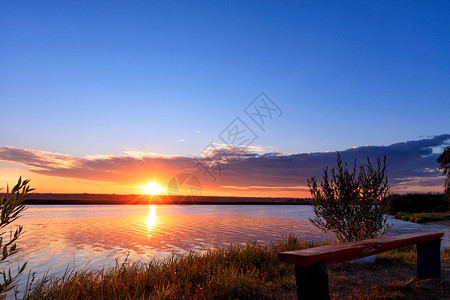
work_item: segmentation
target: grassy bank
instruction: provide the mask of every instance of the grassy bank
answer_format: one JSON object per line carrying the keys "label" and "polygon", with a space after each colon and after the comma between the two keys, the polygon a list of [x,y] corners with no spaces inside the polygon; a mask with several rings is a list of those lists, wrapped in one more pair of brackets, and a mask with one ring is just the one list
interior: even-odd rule
{"label": "grassy bank", "polygon": [[417,223],[423,223],[433,221],[439,221],[450,220],[450,211],[446,211],[448,212],[432,213],[411,213],[401,212],[397,213],[395,217],[398,219]]}
{"label": "grassy bank", "polygon": [[[243,246],[233,246],[208,252],[203,254],[193,254],[148,262],[123,262],[111,268],[95,269],[84,269],[69,271],[61,278],[47,278],[35,284],[27,298],[32,299],[181,299],[256,299],[294,299],[296,294],[293,267],[279,262],[277,252],[312,247],[320,243],[302,242],[291,236],[272,245],[250,244]],[[386,295],[392,292],[384,290],[387,271],[394,276],[398,266],[414,270],[415,258],[415,250],[413,246],[405,249],[392,251],[379,256],[379,263],[375,264],[381,275],[379,279],[374,275],[359,282],[363,275],[368,273],[367,268],[375,268],[366,265],[346,264],[338,264],[330,266],[330,288],[335,298],[356,297],[369,294],[375,296],[379,293]],[[450,263],[450,251],[446,251],[442,256],[444,263]],[[365,284],[375,278],[379,285],[375,289]],[[404,270],[400,270],[401,274],[409,274]],[[397,281],[402,277],[396,276]],[[358,274],[357,280],[353,277]]]}

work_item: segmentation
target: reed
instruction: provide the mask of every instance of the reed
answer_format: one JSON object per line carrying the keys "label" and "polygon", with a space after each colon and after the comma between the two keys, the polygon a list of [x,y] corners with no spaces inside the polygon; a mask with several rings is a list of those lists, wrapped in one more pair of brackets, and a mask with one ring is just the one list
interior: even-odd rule
{"label": "reed", "polygon": [[[24,295],[23,299],[185,299],[292,299],[296,297],[294,270],[292,266],[279,262],[277,256],[278,252],[307,248],[327,244],[328,242],[301,241],[292,235],[274,244],[249,243],[243,246],[235,245],[209,251],[203,254],[191,253],[181,256],[172,256],[166,259],[159,260],[131,262],[126,259],[112,267],[98,269],[86,268],[71,270],[67,269],[64,275],[59,278],[45,276]],[[384,271],[378,272],[383,276],[385,270],[392,269],[392,265],[405,265],[409,268],[415,264],[416,256],[414,246],[379,254],[377,266]],[[359,264],[350,267],[346,264],[336,264],[329,267],[332,290],[341,298],[352,283],[347,274],[342,275],[341,272],[348,272],[349,268],[360,268],[353,273],[365,272],[365,267]],[[450,248],[442,254],[443,263],[450,263]],[[353,295],[364,293],[361,288],[349,293]],[[382,283],[378,291],[385,290]]]}
{"label": "reed", "polygon": [[30,299],[160,299],[176,299],[185,298],[189,299],[234,298],[279,298],[281,293],[287,296],[295,295],[295,284],[292,266],[280,263],[277,257],[278,252],[305,248],[325,244],[321,242],[304,242],[291,235],[285,239],[273,244],[249,243],[244,246],[232,245],[223,249],[210,250],[204,254],[191,253],[181,256],[172,256],[166,259],[143,262],[130,262],[126,260],[121,263],[117,262],[114,267],[98,269],[88,268],[69,270],[60,278],[50,277],[45,277],[34,286],[24,297]]}

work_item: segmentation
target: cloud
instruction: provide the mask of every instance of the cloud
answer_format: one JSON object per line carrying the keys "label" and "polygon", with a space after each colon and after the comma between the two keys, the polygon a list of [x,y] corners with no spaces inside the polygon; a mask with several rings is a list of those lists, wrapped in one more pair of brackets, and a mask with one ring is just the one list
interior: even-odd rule
{"label": "cloud", "polygon": [[220,187],[228,189],[245,190],[274,190],[278,191],[280,190],[287,191],[285,190],[294,191],[307,191],[309,190],[308,186],[222,186]]}
{"label": "cloud", "polygon": [[183,169],[187,169],[191,168],[192,162],[190,158],[174,156],[169,156],[155,155],[154,153],[134,152],[128,152],[128,156],[100,155],[94,155],[83,158],[77,158],[67,155],[32,149],[25,149],[9,147],[0,147],[0,160],[10,162],[21,164],[30,167],[30,171],[37,174],[67,178],[84,179],[90,180],[112,182],[122,184],[135,184],[141,181],[145,178],[154,177],[158,175],[165,175],[173,170]]}
{"label": "cloud", "polygon": [[[323,167],[334,167],[336,163],[336,152],[330,152],[287,154],[275,152],[260,153],[263,147],[225,147],[213,144],[198,157],[168,156],[131,150],[125,152],[125,155],[96,155],[79,158],[69,155],[38,150],[9,147],[0,147],[0,160],[28,166],[32,172],[42,175],[90,180],[111,182],[128,185],[140,184],[148,178],[161,178],[168,182],[171,177],[181,172],[194,173],[201,181],[205,189],[242,192],[250,190],[265,193],[270,191],[307,192],[306,179],[312,176],[320,177],[323,173]],[[394,191],[441,191],[444,179],[438,168],[437,158],[440,153],[435,149],[443,149],[450,144],[450,134],[445,134],[429,138],[393,144],[388,146],[367,146],[355,147],[341,152],[342,159],[351,164],[356,158],[359,163],[364,163],[368,157],[374,162],[377,157],[387,156],[387,166],[390,185]]]}
{"label": "cloud", "polygon": [[64,167],[68,167],[72,166],[76,159],[69,155],[39,150],[29,149],[24,149],[9,147],[0,147],[0,160],[5,161],[13,162],[33,167],[43,168]]}
{"label": "cloud", "polygon": [[[364,163],[368,156],[373,163],[377,157],[387,156],[387,165],[389,180],[394,190],[419,190],[423,187],[433,186],[437,190],[441,190],[444,178],[439,171],[436,160],[439,154],[433,152],[433,148],[450,144],[450,135],[440,135],[433,138],[394,144],[389,146],[366,146],[354,148],[341,152],[342,160],[351,163],[357,158],[358,163]],[[261,155],[249,156],[233,165],[226,171],[224,176],[230,178],[232,187],[243,181],[243,176],[247,185],[261,185],[267,181],[270,185],[289,186],[306,185],[307,178],[314,176],[320,177],[323,173],[323,167],[328,166],[333,167],[336,163],[336,152],[322,153],[297,154],[285,155],[276,155],[269,153]]]}

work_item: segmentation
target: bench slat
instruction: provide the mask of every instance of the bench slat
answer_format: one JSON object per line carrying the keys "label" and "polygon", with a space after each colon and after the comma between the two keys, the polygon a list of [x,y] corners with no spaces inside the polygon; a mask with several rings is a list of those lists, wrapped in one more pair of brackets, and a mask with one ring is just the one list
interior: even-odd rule
{"label": "bench slat", "polygon": [[324,260],[326,264],[334,263],[357,259],[414,244],[428,243],[440,238],[445,234],[442,232],[420,232],[382,237],[368,240],[323,246],[299,250],[278,253],[279,261],[290,264],[294,264],[300,266],[307,266],[318,262]]}

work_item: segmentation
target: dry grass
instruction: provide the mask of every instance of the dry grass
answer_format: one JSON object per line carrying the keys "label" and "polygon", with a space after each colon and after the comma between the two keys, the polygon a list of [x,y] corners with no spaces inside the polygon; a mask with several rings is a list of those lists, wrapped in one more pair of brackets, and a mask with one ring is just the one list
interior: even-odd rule
{"label": "dry grass", "polygon": [[415,245],[390,251],[377,255],[377,262],[374,264],[358,264],[346,263],[329,266],[330,283],[333,299],[450,299],[450,291],[448,287],[450,278],[450,248],[445,249],[441,254],[441,260],[443,265],[441,278],[420,278],[416,276],[417,268],[417,255]]}
{"label": "dry grass", "polygon": [[[320,243],[303,242],[291,236],[275,244],[267,245],[252,243],[242,246],[232,246],[217,250],[212,250],[202,255],[192,253],[188,255],[147,262],[131,262],[125,261],[112,268],[68,270],[62,278],[46,278],[35,286],[26,298],[33,299],[204,299],[296,299],[296,293],[294,271],[291,265],[280,263],[276,255],[279,252],[316,246]],[[448,266],[444,268],[444,279],[419,279],[415,277],[416,260],[415,247],[408,247],[378,255],[377,264],[365,264],[343,263],[329,266],[330,288],[334,299],[403,299],[419,298],[425,294],[433,299],[449,295],[445,288],[449,274]],[[442,261],[450,264],[450,248],[442,254]]]}
{"label": "dry grass", "polygon": [[426,213],[422,212],[423,213],[412,213],[400,212],[396,214],[395,218],[405,221],[408,221],[418,223],[422,223],[434,221],[441,221],[450,220],[450,211],[445,211],[447,212]]}
{"label": "dry grass", "polygon": [[252,243],[242,247],[238,246],[232,246],[217,250],[212,250],[202,255],[193,253],[179,257],[173,256],[164,260],[154,260],[148,263],[140,262],[125,262],[112,268],[68,270],[62,278],[46,278],[35,286],[28,298],[33,299],[170,299],[189,299],[258,298],[275,299],[295,296],[295,284],[292,266],[280,263],[277,257],[278,252],[317,246],[319,243],[307,242],[302,242],[291,236],[275,244],[267,245]]}

